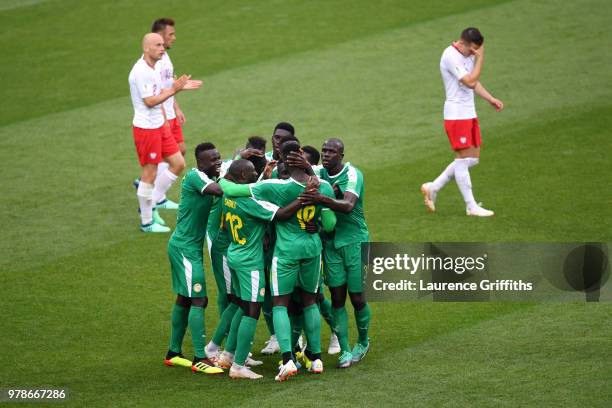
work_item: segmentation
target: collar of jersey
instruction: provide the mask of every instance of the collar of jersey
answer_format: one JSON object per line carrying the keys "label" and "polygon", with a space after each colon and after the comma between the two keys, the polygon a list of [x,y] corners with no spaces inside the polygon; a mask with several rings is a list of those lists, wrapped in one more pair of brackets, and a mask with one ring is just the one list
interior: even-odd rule
{"label": "collar of jersey", "polygon": [[344,173],[346,169],[347,169],[350,164],[350,162],[346,162],[342,170],[335,175],[330,175],[328,171],[327,174],[332,179],[337,177]]}
{"label": "collar of jersey", "polygon": [[306,185],[299,182],[292,177],[290,177],[289,180],[292,181],[297,184],[301,186],[302,187],[306,187]]}

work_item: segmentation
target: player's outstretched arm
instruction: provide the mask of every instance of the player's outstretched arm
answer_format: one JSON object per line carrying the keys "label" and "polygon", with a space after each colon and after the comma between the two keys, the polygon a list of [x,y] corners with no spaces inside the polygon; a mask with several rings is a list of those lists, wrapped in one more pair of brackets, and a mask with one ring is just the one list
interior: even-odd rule
{"label": "player's outstretched arm", "polygon": [[238,184],[224,178],[219,180],[218,184],[222,190],[222,194],[225,194],[231,197],[246,197],[251,196],[250,188],[251,184]]}
{"label": "player's outstretched arm", "polygon": [[353,210],[358,199],[357,195],[347,191],[344,194],[343,199],[335,199],[317,192],[304,191],[299,197],[306,205],[315,204],[321,204],[334,211],[348,214]]}
{"label": "player's outstretched arm", "polygon": [[224,192],[223,191],[221,187],[218,183],[210,183],[202,192],[202,194],[218,196],[222,196]]}
{"label": "player's outstretched arm", "polygon": [[298,199],[296,199],[286,206],[279,209],[275,214],[273,221],[282,221],[290,219],[302,206],[302,202]]}
{"label": "player's outstretched arm", "polygon": [[492,96],[484,87],[479,81],[474,88],[474,92],[488,102],[499,112],[504,109],[504,105],[502,101]]}
{"label": "player's outstretched arm", "polygon": [[155,95],[144,98],[143,97],[143,101],[147,107],[151,108],[162,103],[172,96],[176,95],[180,91],[188,89],[196,89],[200,87],[203,81],[191,80],[191,76],[184,75],[174,81],[172,87],[162,90],[159,95]]}

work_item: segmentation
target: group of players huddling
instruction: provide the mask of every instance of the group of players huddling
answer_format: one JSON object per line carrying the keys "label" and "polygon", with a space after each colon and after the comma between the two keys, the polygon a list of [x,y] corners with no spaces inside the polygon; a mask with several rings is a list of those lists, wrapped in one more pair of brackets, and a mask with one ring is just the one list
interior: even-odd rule
{"label": "group of players huddling", "polygon": [[[170,366],[186,366],[196,373],[219,374],[228,368],[230,377],[256,379],[262,377],[249,368],[262,363],[249,357],[258,319],[263,308],[271,338],[262,352],[283,354],[276,380],[282,381],[297,373],[300,366],[313,373],[323,372],[320,335],[322,314],[333,331],[330,352],[340,352],[338,367],[346,368],[363,359],[369,349],[368,332],[371,311],[362,293],[361,242],[369,242],[363,209],[363,177],[360,171],[349,163],[343,163],[344,145],[339,139],[326,139],[320,153],[313,147],[302,148],[291,123],[280,123],[274,128],[272,152],[265,152],[266,140],[258,137],[249,138],[246,147],[231,160],[223,161],[213,143],[200,143],[195,150],[196,168],[190,169],[183,178],[179,205],[165,198],[165,193],[181,173],[185,165],[181,149],[183,117],[173,96],[182,90],[199,88],[202,84],[185,75],[175,80],[172,65],[166,51],[175,40],[174,21],[160,18],[143,40],[143,54],[132,70],[129,79],[134,111],[133,132],[142,172],[136,183],[143,232],[169,232],[157,209],[178,209],[177,224],[168,244],[173,286],[177,297],[172,309],[170,346],[164,362]],[[204,272],[203,251],[204,239],[208,239],[209,253],[218,291],[217,303],[222,314],[212,339],[206,344],[204,311],[208,302]],[[348,294],[355,311],[359,339],[352,348],[349,343],[348,318],[345,304]],[[183,338],[188,326],[191,332],[195,357],[190,361],[181,354]],[[323,270],[331,295],[331,302],[323,296]],[[305,346],[298,341],[304,331]],[[160,167],[165,160],[170,166]]]}
{"label": "group of players huddling", "polygon": [[[228,368],[230,378],[262,379],[252,368],[263,363],[252,358],[251,350],[258,320],[262,310],[271,336],[262,354],[282,353],[276,380],[283,381],[296,374],[301,366],[315,374],[323,372],[320,335],[322,315],[332,331],[329,354],[340,353],[337,367],[347,368],[363,359],[370,347],[368,333],[370,310],[363,293],[362,246],[369,238],[363,208],[364,192],[363,175],[355,166],[343,162],[345,144],[335,137],[325,140],[320,153],[315,147],[301,145],[291,124],[282,121],[274,129],[271,151],[266,152],[266,140],[257,136],[249,138],[244,149],[238,151],[232,159],[223,161],[214,143],[200,143],[195,149],[196,168],[189,170],[183,178],[179,205],[167,199],[164,195],[185,168],[185,147],[181,129],[186,120],[174,97],[179,91],[199,89],[202,83],[186,75],[176,78],[167,51],[175,41],[174,20],[165,18],[154,21],[152,32],[143,37],[143,54],[130,72],[129,81],[134,110],[133,135],[142,171],[136,183],[142,231],[149,233],[170,232],[158,209],[178,209],[176,228],[168,243],[173,289],[177,296],[172,309],[170,345],[164,363],[169,366],[185,366],[198,373],[221,374]],[[211,340],[206,344],[204,312],[208,302],[202,249],[206,240],[218,292],[217,301],[220,318]],[[354,346],[350,347],[346,303],[347,293],[353,306],[358,336]],[[182,342],[188,326],[191,332],[195,357],[191,361],[182,355]],[[433,211],[436,191],[430,182],[422,186],[426,206]],[[462,46],[473,64],[474,41],[462,35],[457,50]],[[488,216],[472,199],[468,204],[468,215]],[[477,61],[476,90],[481,95],[483,88],[478,82],[482,61]],[[480,134],[469,146],[471,155],[480,145]],[[331,295],[331,302],[322,295],[324,281]],[[470,124],[477,129],[477,120],[470,119]],[[443,175],[446,182],[453,176]]]}

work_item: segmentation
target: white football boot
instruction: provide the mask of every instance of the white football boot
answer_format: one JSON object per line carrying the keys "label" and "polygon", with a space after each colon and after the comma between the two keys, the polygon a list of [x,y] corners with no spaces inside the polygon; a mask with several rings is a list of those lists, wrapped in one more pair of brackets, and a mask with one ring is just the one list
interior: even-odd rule
{"label": "white football boot", "polygon": [[279,365],[279,372],[278,374],[275,378],[276,381],[281,381],[281,382],[286,380],[290,377],[297,374],[298,370],[293,361],[294,360],[289,360],[286,364],[282,365],[284,364]]}
{"label": "white football boot", "polygon": [[221,368],[227,369],[231,368],[232,365],[234,361],[234,356],[233,354],[226,351],[222,351],[224,352],[221,352],[216,362],[217,366]]}
{"label": "white football boot", "polygon": [[229,377],[235,379],[241,378],[254,380],[263,378],[263,376],[254,372],[246,366],[241,366],[233,363],[229,371]]}
{"label": "white football boot", "polygon": [[311,372],[315,374],[319,374],[323,372],[323,362],[319,359],[315,359],[317,360],[312,361],[309,367],[308,366],[308,371]]}
{"label": "white football boot", "polygon": [[263,365],[263,361],[253,359],[252,357],[252,353],[249,353],[245,362],[245,365],[251,367],[253,367]]}
{"label": "white football boot", "polygon": [[212,351],[209,347],[210,343],[206,345],[205,350],[206,357],[216,366],[218,366],[218,362],[221,352],[221,350],[217,348],[216,350]]}
{"label": "white football boot", "polygon": [[492,211],[484,208],[478,205],[470,209],[466,208],[466,213],[468,216],[487,217],[493,216],[495,213]]}
{"label": "white football boot", "polygon": [[341,350],[338,339],[337,335],[333,332],[330,337],[329,347],[327,352],[329,355],[333,355],[338,354]]}
{"label": "white football boot", "polygon": [[435,212],[435,204],[437,193],[433,188],[433,182],[427,182],[422,185],[420,190],[423,195],[424,199],[424,203],[427,208],[428,212]]}
{"label": "white football boot", "polygon": [[261,354],[268,355],[274,354],[280,352],[280,347],[278,343],[277,339],[275,335],[271,335],[270,339],[265,342],[266,346],[261,350]]}

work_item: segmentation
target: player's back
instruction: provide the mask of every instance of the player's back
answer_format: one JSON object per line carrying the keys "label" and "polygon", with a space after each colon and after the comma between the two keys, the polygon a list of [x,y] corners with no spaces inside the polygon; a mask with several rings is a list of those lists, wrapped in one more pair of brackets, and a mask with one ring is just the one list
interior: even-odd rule
{"label": "player's back", "polygon": [[183,178],[176,227],[172,235],[171,240],[174,244],[192,246],[202,251],[203,247],[209,215],[213,204],[214,196],[207,194],[203,194],[203,190],[213,181],[204,173],[193,167]]}
{"label": "player's back", "polygon": [[270,203],[256,200],[251,197],[229,197],[225,196],[222,198],[224,223],[230,239],[227,255],[229,265],[233,268],[251,268],[255,270],[263,270],[263,240],[266,229],[267,223],[273,219],[278,207]]}
{"label": "player's back", "polygon": [[[276,238],[275,255],[281,256],[288,259],[302,259],[309,258],[319,255],[321,250],[321,241],[318,234],[311,234],[306,231],[306,225],[319,219],[323,206],[319,205],[310,205],[301,208],[288,220],[275,222]],[[296,199],[305,190],[305,185],[292,178],[285,180],[265,180],[254,185],[251,190],[256,199],[268,201],[280,207],[284,207]],[[333,198],[333,191],[329,183],[322,181],[320,187],[321,193]]]}

